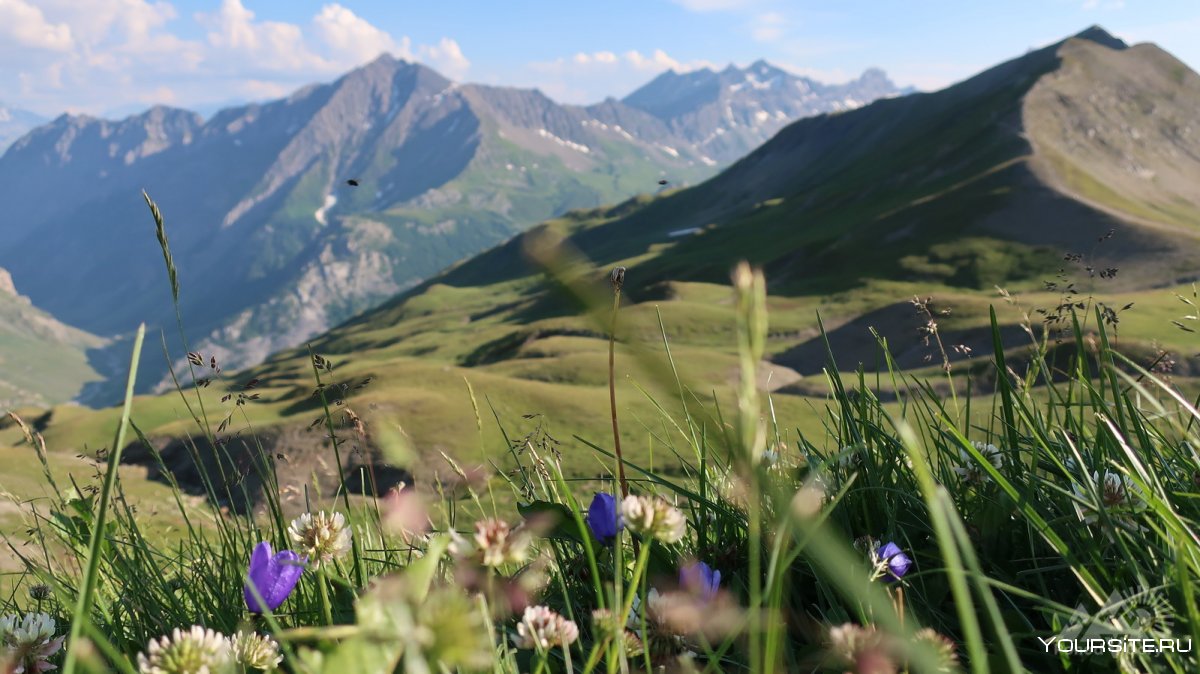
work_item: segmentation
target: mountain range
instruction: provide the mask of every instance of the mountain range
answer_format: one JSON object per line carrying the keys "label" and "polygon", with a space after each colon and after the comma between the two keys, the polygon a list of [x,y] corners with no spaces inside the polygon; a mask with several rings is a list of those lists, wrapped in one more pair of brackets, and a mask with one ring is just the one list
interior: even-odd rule
{"label": "mountain range", "polygon": [[[625,99],[583,107],[558,104],[537,91],[451,82],[428,67],[384,56],[328,84],[308,86],[279,101],[225,109],[206,120],[193,112],[160,106],[118,122],[66,114],[22,136],[0,159],[0,203],[7,205],[0,262],[37,306],[72,326],[111,338],[114,349],[140,320],[157,327],[174,325],[173,309],[141,189],[161,205],[179,275],[190,343],[234,367],[257,363],[270,353],[302,342],[543,219],[671,185],[695,183],[751,149],[796,116],[845,109],[899,91],[877,70],[845,85],[824,86],[759,62],[747,68],[663,75]],[[165,364],[151,358],[143,386],[165,382]],[[105,402],[111,390],[99,385],[81,394],[84,401]],[[110,359],[101,351],[92,360],[102,369]]]}
{"label": "mountain range", "polygon": [[742,70],[732,65],[718,72],[705,68],[684,73],[667,71],[623,99],[622,103],[649,113],[666,124],[671,133],[686,140],[687,144],[724,163],[734,161],[760,145],[789,123],[804,117],[853,109],[877,99],[913,93],[913,88],[898,89],[879,68],[868,69],[857,79],[842,84],[830,85],[792,74],[760,59]]}
{"label": "mountain range", "polygon": [[[743,258],[766,268],[770,319],[763,388],[772,392],[772,411],[802,434],[820,436],[828,359],[817,311],[841,371],[886,370],[875,340],[885,339],[898,365],[948,386],[937,352],[924,329],[934,319],[955,368],[976,373],[970,385],[977,391],[996,377],[985,361],[991,347],[990,309],[994,304],[1014,369],[1029,347],[1022,325],[1033,331],[1061,305],[1105,306],[1114,319],[1109,333],[1124,353],[1148,364],[1167,354],[1178,378],[1200,373],[1193,336],[1169,325],[1184,310],[1175,295],[1197,278],[1200,218],[1200,76],[1154,44],[1127,45],[1097,27],[1014,59],[938,92],[882,99],[854,110],[812,117],[790,124],[759,148],[700,185],[640,196],[615,205],[570,211],[425,281],[311,341],[326,369],[320,390],[332,395],[341,431],[355,447],[350,467],[386,461],[427,478],[445,469],[439,452],[477,462],[479,447],[500,465],[513,437],[553,431],[569,475],[592,476],[597,468],[583,439],[607,444],[607,322],[580,311],[580,297],[611,304],[610,269],[626,267],[616,376],[626,457],[637,466],[670,464],[670,432],[655,427],[660,402],[687,390],[728,410],[738,367],[736,317],[727,281],[730,267]],[[199,391],[214,418],[243,411],[259,442],[280,459],[281,479],[296,485],[332,471],[315,469],[328,455],[323,419],[309,350],[291,349]],[[181,439],[194,422],[179,411],[177,394],[138,398],[137,423],[172,465],[189,461]],[[57,407],[41,415],[50,444],[74,448],[112,426],[113,412]],[[410,454],[384,456],[376,435],[399,433]],[[218,440],[236,451],[255,451],[235,423]],[[258,397],[245,405],[234,401],[249,385]],[[886,372],[869,385],[889,395]],[[916,294],[924,299],[929,315],[913,308]],[[664,338],[677,368],[665,362]]]}

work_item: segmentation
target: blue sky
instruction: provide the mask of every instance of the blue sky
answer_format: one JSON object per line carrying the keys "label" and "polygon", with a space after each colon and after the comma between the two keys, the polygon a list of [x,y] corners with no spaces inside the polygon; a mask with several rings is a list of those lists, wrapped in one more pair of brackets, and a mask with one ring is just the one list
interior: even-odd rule
{"label": "blue sky", "polygon": [[748,63],[760,58],[823,81],[845,81],[871,66],[883,67],[898,84],[934,90],[994,64],[1098,23],[1129,42],[1155,41],[1195,68],[1200,67],[1200,5],[1196,0],[1010,0],[990,2],[938,0],[813,2],[796,0],[583,0],[444,1],[150,0],[0,0],[0,96],[4,103],[50,115],[66,110],[113,115],[160,103],[210,110],[219,105],[279,96],[311,81],[326,81],[384,51],[425,62],[457,80],[535,87],[564,102],[583,103],[625,94],[664,70]]}

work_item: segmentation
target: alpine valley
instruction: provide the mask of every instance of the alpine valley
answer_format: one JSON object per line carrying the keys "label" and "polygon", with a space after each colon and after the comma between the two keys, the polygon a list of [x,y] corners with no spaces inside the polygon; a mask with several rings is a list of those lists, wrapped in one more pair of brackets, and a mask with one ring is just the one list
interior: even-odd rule
{"label": "alpine valley", "polygon": [[[758,61],[748,67],[664,74],[627,97],[584,107],[557,104],[538,91],[451,82],[428,67],[383,56],[329,84],[308,86],[281,100],[221,110],[207,120],[192,112],[159,106],[118,122],[66,114],[23,135],[0,159],[0,203],[5,204],[0,262],[32,303],[65,323],[106,338],[89,358],[104,377],[77,393],[82,403],[107,404],[120,394],[112,356],[128,351],[127,336],[143,320],[155,331],[176,323],[142,189],[163,206],[182,291],[182,308],[192,349],[214,354],[228,367],[252,366],[279,349],[296,346],[466,258],[552,217],[660,189],[659,180],[674,185],[694,184],[755,148],[789,122],[808,115],[848,109],[900,92],[878,69],[848,83],[829,87]],[[168,382],[164,358],[146,357],[139,390],[151,390]],[[77,392],[31,388],[29,401],[70,399]]]}
{"label": "alpine valley", "polygon": [[[682,186],[739,151],[688,124],[720,124],[722,140],[760,117],[730,103],[731,119],[707,107],[730,93],[732,72],[664,76],[627,99],[586,109],[555,106],[536,93],[452,85],[423,68],[381,60],[341,81],[268,105],[223,113],[204,125],[186,113],[160,109],[119,125],[63,118],[21,140],[5,158],[3,167],[68,135],[80,146],[55,167],[56,185],[5,172],[1,185],[60,215],[29,231],[21,256],[8,249],[3,260],[28,277],[35,302],[93,331],[116,332],[147,309],[106,310],[133,292],[156,308],[167,300],[161,261],[140,195],[119,189],[63,209],[50,193],[73,195],[97,183],[95,168],[77,174],[68,169],[84,156],[104,157],[113,180],[128,166],[157,166],[154,187],[183,278],[184,316],[240,349],[268,350],[282,341],[256,337],[292,324],[292,343],[345,318],[310,344],[322,358],[321,385],[356,448],[347,465],[384,462],[424,475],[451,472],[441,455],[513,466],[496,452],[480,458],[478,447],[503,448],[526,434],[572,433],[555,445],[571,475],[593,475],[599,468],[585,441],[610,434],[607,380],[610,270],[626,267],[618,328],[617,391],[628,460],[656,471],[670,471],[669,430],[641,420],[657,419],[653,400],[683,394],[730,410],[739,357],[729,270],[743,258],[766,269],[770,318],[763,389],[772,393],[772,411],[805,437],[838,420],[819,415],[830,366],[852,374],[886,401],[902,398],[887,371],[896,364],[951,392],[967,379],[943,374],[939,343],[956,372],[970,372],[976,392],[995,384],[989,309],[994,305],[1011,372],[1021,374],[1031,338],[1043,339],[1065,305],[1101,311],[1121,352],[1146,365],[1168,361],[1182,386],[1197,374],[1195,335],[1170,326],[1194,300],[1200,237],[1200,76],[1154,44],[1127,45],[1097,27],[989,69],[941,91],[893,97],[792,122],[752,152],[696,186]],[[200,377],[217,379],[185,397],[202,400],[231,453],[251,451],[239,437],[247,427],[280,461],[281,479],[303,483],[328,456],[322,413],[309,348],[286,349],[242,373],[214,375],[205,346]],[[178,393],[138,398],[134,422],[173,469],[186,470],[185,438],[195,423]],[[113,425],[114,411],[61,406],[35,413],[51,446],[75,448]],[[436,264],[509,235],[529,221],[621,191],[635,192],[664,174],[673,185],[613,205],[572,209],[423,281]],[[64,248],[77,261],[79,298],[38,296],[34,262]],[[87,253],[108,243],[106,232],[55,233],[85,212],[119,214],[121,251],[86,262]],[[779,73],[756,64],[740,75],[745,90],[767,97]],[[247,155],[218,169],[175,158],[208,151]],[[693,86],[720,94],[702,105],[685,94]],[[877,340],[885,340],[896,361],[882,362]],[[687,367],[676,381],[666,350]],[[376,298],[395,292],[389,301],[349,318]],[[347,175],[361,179],[357,191],[341,185]],[[232,311],[244,294],[258,303]]]}

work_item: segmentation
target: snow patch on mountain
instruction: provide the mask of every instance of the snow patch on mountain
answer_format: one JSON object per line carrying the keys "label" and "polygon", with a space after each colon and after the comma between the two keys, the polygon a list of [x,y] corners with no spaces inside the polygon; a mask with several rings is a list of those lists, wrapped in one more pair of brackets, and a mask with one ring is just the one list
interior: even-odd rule
{"label": "snow patch on mountain", "polygon": [[586,154],[592,151],[588,146],[559,137],[543,128],[539,128],[536,133],[541,137],[551,140],[560,145],[580,152]]}
{"label": "snow patch on mountain", "polygon": [[325,196],[324,205],[313,213],[315,218],[322,226],[327,225],[327,212],[336,204],[337,200],[336,196],[330,194]]}

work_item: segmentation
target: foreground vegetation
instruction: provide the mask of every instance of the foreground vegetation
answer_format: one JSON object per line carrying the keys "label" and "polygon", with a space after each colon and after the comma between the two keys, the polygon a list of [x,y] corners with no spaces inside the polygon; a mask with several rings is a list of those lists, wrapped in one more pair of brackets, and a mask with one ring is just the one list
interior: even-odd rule
{"label": "foreground vegetation", "polygon": [[[1200,459],[1193,450],[1197,410],[1169,381],[1126,360],[1110,347],[1103,313],[1070,312],[1070,359],[1049,358],[1050,340],[1018,371],[1006,363],[998,322],[991,316],[995,394],[971,397],[898,370],[881,341],[893,404],[880,402],[880,384],[827,367],[828,406],[811,412],[822,432],[797,432],[758,385],[768,330],[764,278],[744,264],[733,275],[737,378],[728,397],[704,395],[682,383],[689,364],[674,357],[664,328],[659,371],[671,378],[645,390],[655,419],[638,419],[669,473],[629,458],[617,405],[593,411],[613,426],[613,438],[578,438],[605,469],[600,480],[566,475],[560,445],[539,419],[528,434],[510,434],[496,415],[507,458],[474,466],[451,460],[453,477],[364,499],[346,469],[349,447],[329,382],[337,367],[318,353],[309,359],[336,492],[304,491],[302,512],[293,517],[278,484],[279,457],[261,450],[233,476],[190,445],[206,498],[194,499],[173,488],[177,526],[152,531],[117,469],[129,436],[142,438],[131,386],[113,442],[93,482],[60,484],[38,431],[19,425],[41,460],[51,495],[26,523],[37,546],[13,547],[23,565],[3,603],[2,633],[12,671],[208,672],[283,669],[296,672],[479,671],[864,671],[1195,671],[1195,653],[1060,654],[1046,645],[1056,637],[1200,638],[1195,591],[1200,562],[1196,498]],[[200,423],[193,433],[219,447],[196,388],[179,390],[180,401]],[[408,458],[404,434],[364,426],[389,457]],[[475,428],[484,457],[494,455],[482,430],[490,413],[466,389],[475,413],[457,423]],[[622,276],[613,274],[617,300],[608,321],[618,320]],[[174,470],[164,464],[160,474],[174,486]],[[129,378],[137,374],[140,332]]]}

